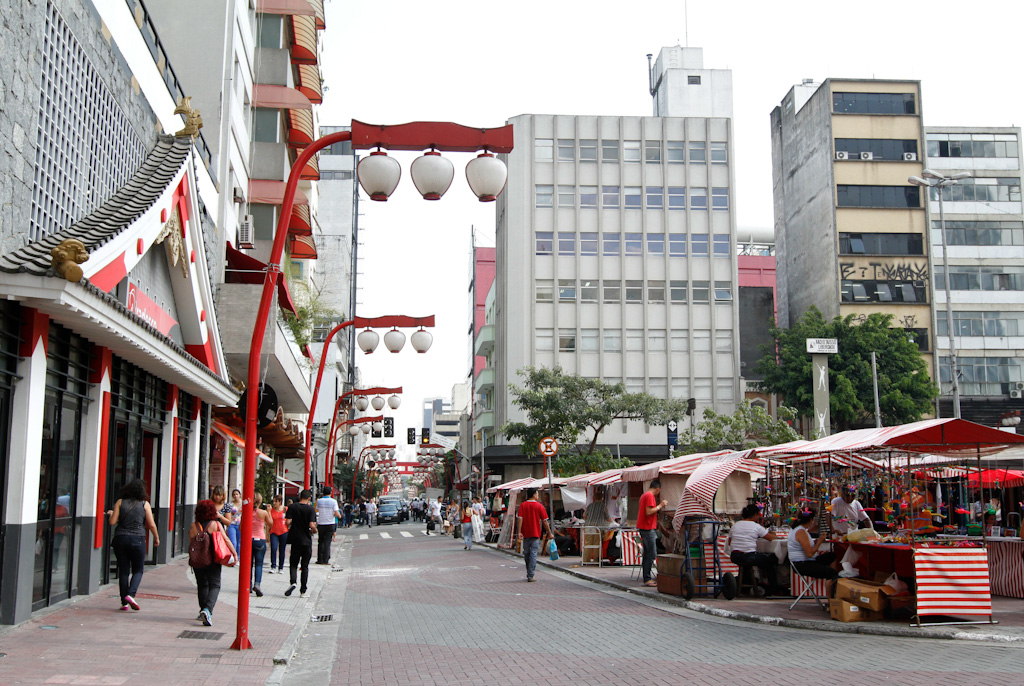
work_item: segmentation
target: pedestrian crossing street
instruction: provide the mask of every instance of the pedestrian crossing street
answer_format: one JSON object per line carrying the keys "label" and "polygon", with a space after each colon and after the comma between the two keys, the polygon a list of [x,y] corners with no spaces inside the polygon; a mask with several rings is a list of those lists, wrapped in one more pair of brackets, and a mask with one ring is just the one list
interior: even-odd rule
{"label": "pedestrian crossing street", "polygon": [[[401,537],[409,538],[414,536],[416,534],[406,531],[400,531],[399,533]],[[389,539],[393,538],[391,534],[387,532],[379,532],[378,534],[380,538]],[[358,540],[367,540],[370,538],[370,534],[366,533],[358,535]]]}

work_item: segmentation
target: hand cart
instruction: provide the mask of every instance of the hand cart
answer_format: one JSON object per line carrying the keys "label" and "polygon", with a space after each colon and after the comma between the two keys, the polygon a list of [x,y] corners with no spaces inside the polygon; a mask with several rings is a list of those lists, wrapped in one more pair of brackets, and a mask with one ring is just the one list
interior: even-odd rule
{"label": "hand cart", "polygon": [[[722,522],[715,520],[704,519],[684,522],[683,526],[685,554],[685,562],[680,571],[682,596],[689,601],[694,595],[717,598],[721,594],[725,599],[730,600],[737,596],[738,588],[737,578],[730,572],[722,573],[722,569],[718,544],[718,537]],[[711,552],[710,560],[703,552],[710,548]]]}

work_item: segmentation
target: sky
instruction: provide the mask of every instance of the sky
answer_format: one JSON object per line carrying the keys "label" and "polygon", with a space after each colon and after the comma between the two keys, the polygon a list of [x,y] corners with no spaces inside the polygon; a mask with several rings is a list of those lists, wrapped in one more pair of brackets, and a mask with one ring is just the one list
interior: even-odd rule
{"label": "sky", "polygon": [[[372,124],[397,124],[412,121],[450,121],[477,127],[497,127],[518,114],[651,116],[646,55],[674,45],[703,48],[704,67],[733,70],[737,228],[773,226],[769,115],[793,85],[805,78],[883,78],[921,80],[924,125],[1021,126],[1024,122],[1024,92],[1021,88],[1019,34],[1024,18],[1024,2],[1013,0],[946,1],[864,0],[854,3],[790,0],[771,3],[746,0],[651,0],[635,3],[566,0],[505,2],[452,0],[430,3],[406,0],[327,0],[321,67],[326,88],[319,116],[321,125],[345,125],[353,119]],[[471,362],[467,335],[471,312],[469,295],[471,235],[482,246],[494,246],[494,204],[476,202],[465,183],[463,169],[471,155],[451,154],[457,172],[449,193],[437,203],[419,199],[407,173],[416,153],[397,153],[404,175],[393,197],[382,204],[361,196],[358,316],[437,315],[430,352],[389,354],[382,346],[371,356],[356,355],[366,385],[403,386],[403,404],[396,413],[396,441],[404,447],[407,427],[421,425],[423,398],[450,397],[452,385],[466,380]]]}

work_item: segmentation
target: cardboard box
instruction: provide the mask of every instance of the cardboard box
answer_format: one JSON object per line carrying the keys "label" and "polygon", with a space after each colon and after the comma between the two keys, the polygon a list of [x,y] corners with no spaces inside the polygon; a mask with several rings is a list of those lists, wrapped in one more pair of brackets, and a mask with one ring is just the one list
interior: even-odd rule
{"label": "cardboard box", "polygon": [[888,604],[888,597],[895,593],[894,589],[883,584],[860,579],[837,579],[835,598],[845,600],[859,607],[879,612],[885,609]]}
{"label": "cardboard box", "polygon": [[841,599],[831,599],[829,602],[829,609],[832,619],[842,622],[875,621],[881,620],[883,616],[881,612],[867,609]]}

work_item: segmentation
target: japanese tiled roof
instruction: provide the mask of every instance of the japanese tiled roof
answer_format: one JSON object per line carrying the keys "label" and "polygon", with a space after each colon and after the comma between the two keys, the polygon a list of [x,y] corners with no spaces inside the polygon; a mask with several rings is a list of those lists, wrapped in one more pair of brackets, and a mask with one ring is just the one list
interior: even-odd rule
{"label": "japanese tiled roof", "polygon": [[51,250],[66,239],[76,239],[82,242],[89,253],[103,245],[127,228],[156,202],[186,161],[192,142],[188,136],[179,137],[160,135],[154,148],[148,155],[139,169],[124,186],[98,208],[72,226],[38,240],[0,257],[0,270],[7,272],[26,272],[38,275],[49,275],[51,268]]}

